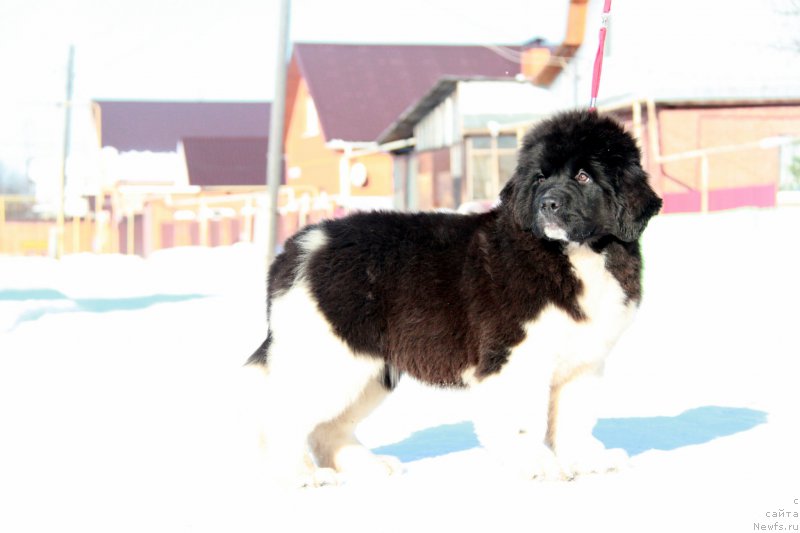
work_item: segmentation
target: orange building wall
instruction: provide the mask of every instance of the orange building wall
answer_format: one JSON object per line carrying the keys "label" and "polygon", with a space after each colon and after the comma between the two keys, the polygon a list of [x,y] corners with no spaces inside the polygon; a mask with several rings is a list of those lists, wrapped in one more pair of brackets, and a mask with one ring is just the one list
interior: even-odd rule
{"label": "orange building wall", "polygon": [[[321,127],[317,128],[320,134],[310,137],[306,133],[306,101],[310,97],[308,87],[305,81],[301,78],[298,84],[298,88],[288,118],[288,124],[287,137],[285,143],[286,167],[286,184],[290,186],[310,186],[330,194],[337,194],[339,189],[339,154],[325,147],[325,140]],[[296,178],[292,177],[292,167],[299,168],[300,176]]]}
{"label": "orange building wall", "polygon": [[[297,84],[297,90],[292,100],[291,111],[288,118],[287,138],[285,143],[286,163],[286,184],[290,186],[309,187],[332,194],[339,194],[339,175],[341,152],[329,149],[325,145],[327,141],[322,126],[318,121],[318,135],[309,136],[307,132],[307,101],[311,96],[305,80],[300,78]],[[354,196],[392,196],[392,157],[388,154],[378,153],[355,158],[350,163],[361,162],[367,169],[368,180],[364,187],[351,187],[350,194]],[[300,177],[292,177],[294,168],[299,169]]]}
{"label": "orange building wall", "polygon": [[[662,156],[702,148],[742,144],[780,135],[800,135],[800,106],[766,106],[761,107],[678,109],[666,109],[659,112],[659,120]],[[710,189],[742,187],[776,184],[780,174],[779,148],[756,148],[734,153],[709,156]],[[701,167],[700,159],[663,164],[664,173],[694,187],[699,186]],[[686,190],[670,180],[664,180],[661,185],[666,193]]]}
{"label": "orange building wall", "polygon": [[392,157],[388,154],[380,153],[355,158],[353,162],[360,162],[366,166],[368,179],[365,187],[351,187],[351,195],[356,196],[391,196],[393,193],[392,175],[393,171],[393,162]]}

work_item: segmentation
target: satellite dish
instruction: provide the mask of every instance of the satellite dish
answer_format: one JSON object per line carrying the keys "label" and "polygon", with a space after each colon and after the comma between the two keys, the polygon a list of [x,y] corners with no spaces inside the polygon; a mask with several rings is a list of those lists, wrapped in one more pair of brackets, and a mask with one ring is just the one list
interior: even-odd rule
{"label": "satellite dish", "polygon": [[356,187],[365,187],[368,178],[366,166],[362,163],[358,162],[351,166],[350,173],[350,180],[352,185]]}

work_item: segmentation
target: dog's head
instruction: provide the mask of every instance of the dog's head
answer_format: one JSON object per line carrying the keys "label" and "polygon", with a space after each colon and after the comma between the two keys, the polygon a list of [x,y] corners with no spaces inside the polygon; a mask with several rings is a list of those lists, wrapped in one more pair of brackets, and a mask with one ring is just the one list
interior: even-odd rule
{"label": "dog's head", "polygon": [[647,175],[641,166],[640,153],[633,139],[616,120],[586,111],[573,111],[560,114],[537,125],[525,137],[519,153],[516,171],[501,193],[501,206],[521,228],[532,231],[537,237],[581,243],[611,234],[626,242],[637,241],[651,217],[659,212],[662,202],[647,182]]}

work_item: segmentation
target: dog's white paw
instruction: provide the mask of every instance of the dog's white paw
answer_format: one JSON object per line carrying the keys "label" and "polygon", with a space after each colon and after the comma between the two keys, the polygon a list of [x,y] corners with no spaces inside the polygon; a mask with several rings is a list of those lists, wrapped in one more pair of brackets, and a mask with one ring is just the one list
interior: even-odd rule
{"label": "dog's white paw", "polygon": [[572,479],[580,475],[603,473],[622,470],[629,464],[629,457],[623,449],[607,449],[597,440],[578,447],[559,449],[558,461],[566,479]]}
{"label": "dog's white paw", "polygon": [[337,458],[337,469],[346,481],[366,481],[386,478],[390,476],[402,473],[405,470],[402,464],[397,458],[390,456],[380,456],[373,454],[364,447],[351,449],[349,454],[340,454]]}
{"label": "dog's white paw", "polygon": [[532,444],[528,442],[528,446],[498,458],[506,471],[516,478],[524,480],[555,480],[563,478],[561,468],[555,455],[549,447],[541,443]]}
{"label": "dog's white paw", "polygon": [[338,475],[335,470],[328,468],[314,468],[295,478],[294,482],[290,484],[294,488],[313,488],[327,486],[334,486],[339,484],[340,482]]}
{"label": "dog's white paw", "polygon": [[376,458],[390,476],[395,475],[402,474],[405,470],[405,468],[400,460],[393,456],[383,455],[376,455]]}
{"label": "dog's white paw", "polygon": [[543,480],[553,480],[563,478],[561,468],[555,455],[548,446],[542,444],[534,447],[531,456],[531,462],[526,476],[530,479]]}
{"label": "dog's white paw", "polygon": [[341,481],[336,471],[331,468],[327,468],[317,467],[313,465],[306,465],[296,468],[290,468],[285,465],[277,467],[273,466],[266,471],[266,478],[270,487],[279,490],[290,490],[297,489],[339,485]]}

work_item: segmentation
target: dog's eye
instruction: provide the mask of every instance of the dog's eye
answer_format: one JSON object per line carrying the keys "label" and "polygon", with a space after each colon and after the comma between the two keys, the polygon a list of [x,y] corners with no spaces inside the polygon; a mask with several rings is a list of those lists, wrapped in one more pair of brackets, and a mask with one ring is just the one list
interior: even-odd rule
{"label": "dog's eye", "polygon": [[547,179],[545,175],[543,173],[539,172],[535,177],[537,183],[541,183],[543,182]]}
{"label": "dog's eye", "polygon": [[575,178],[578,183],[585,184],[591,181],[592,180],[588,173],[582,170],[580,170],[576,176]]}

